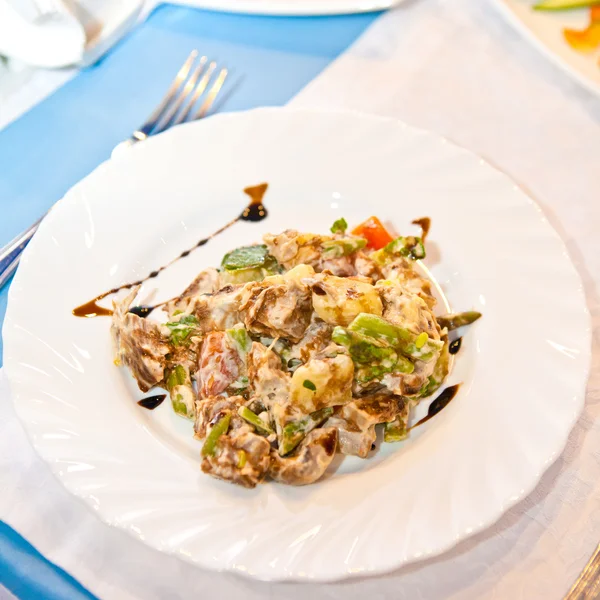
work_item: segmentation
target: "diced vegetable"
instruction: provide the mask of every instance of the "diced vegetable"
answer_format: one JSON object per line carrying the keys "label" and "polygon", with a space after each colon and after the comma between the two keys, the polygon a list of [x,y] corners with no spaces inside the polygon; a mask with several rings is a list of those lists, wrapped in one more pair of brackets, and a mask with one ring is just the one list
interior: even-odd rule
{"label": "diced vegetable", "polygon": [[600,20],[596,19],[591,21],[585,29],[581,30],[567,28],[563,30],[563,34],[567,43],[576,51],[584,53],[588,53],[596,51],[600,46]]}
{"label": "diced vegetable", "polygon": [[231,419],[231,413],[226,413],[216,422],[210,431],[203,445],[201,452],[202,456],[215,456],[217,451],[218,443],[219,438],[228,432]]}
{"label": "diced vegetable", "polygon": [[262,433],[269,435],[273,433],[273,430],[256,414],[247,407],[243,406],[238,409],[238,415],[247,422],[252,425]]}
{"label": "diced vegetable", "polygon": [[338,354],[332,357],[315,358],[300,366],[296,369],[292,376],[289,389],[289,404],[303,414],[308,414],[326,406],[342,405],[352,400],[352,386],[354,371],[354,365],[350,357],[344,354]]}
{"label": "diced vegetable", "polygon": [[346,220],[342,217],[343,218],[338,219],[335,221],[330,229],[331,232],[335,234],[337,233],[341,233],[343,234],[347,230],[348,224]]}
{"label": "diced vegetable", "polygon": [[247,456],[245,451],[241,449],[238,453],[238,459],[237,468],[242,469],[245,465],[247,461]]}
{"label": "diced vegetable", "polygon": [[544,0],[533,6],[534,10],[544,10],[548,11],[561,10],[566,10],[578,8],[590,7],[596,5],[600,5],[600,0]]}
{"label": "diced vegetable", "polygon": [[429,396],[436,392],[443,383],[449,372],[450,357],[448,340],[446,340],[439,357],[436,362],[433,373],[418,394],[418,398],[424,398]]}
{"label": "diced vegetable", "polygon": [[226,330],[226,332],[236,346],[240,354],[244,355],[248,353],[251,349],[252,345],[252,341],[247,331],[243,325],[239,324],[234,327],[230,329]]}
{"label": "diced vegetable", "polygon": [[185,315],[177,321],[168,322],[164,325],[170,330],[170,342],[175,346],[186,346],[190,344],[191,338],[195,335],[200,335],[199,322],[195,316],[190,314],[191,315]]}
{"label": "diced vegetable", "polygon": [[352,230],[352,234],[366,238],[369,247],[378,250],[382,248],[392,241],[393,239],[381,222],[377,217],[372,216]]}
{"label": "diced vegetable", "polygon": [[468,311],[461,313],[449,314],[435,318],[442,329],[445,327],[450,331],[471,324],[480,318],[482,314],[476,311]]}
{"label": "diced vegetable", "polygon": [[283,427],[279,444],[279,454],[283,456],[291,452],[304,438],[311,431],[320,425],[333,414],[333,407],[327,407],[314,412],[299,420],[289,423]]}
{"label": "diced vegetable", "polygon": [[384,442],[391,443],[401,441],[408,437],[408,431],[405,423],[401,416],[399,416],[393,421],[385,424],[384,429]]}
{"label": "diced vegetable", "polygon": [[332,340],[337,343],[346,347],[355,364],[355,378],[362,383],[380,378],[387,373],[413,373],[414,365],[406,358],[397,354],[395,350],[388,346],[383,346],[373,338],[367,337],[357,333],[346,330],[341,327],[335,327],[332,334]]}
{"label": "diced vegetable", "polygon": [[375,287],[368,283],[341,277],[326,275],[312,285],[312,297],[313,307],[319,318],[330,324],[347,326],[359,313],[369,313],[381,315],[383,311],[382,301]]}
{"label": "diced vegetable", "polygon": [[347,256],[358,250],[364,248],[368,242],[363,238],[344,238],[342,239],[337,239],[324,241],[321,245],[323,249],[323,257],[328,259],[333,258],[337,258],[343,256]]}
{"label": "diced vegetable", "polygon": [[402,256],[416,260],[425,258],[426,254],[424,245],[422,240],[420,237],[410,236],[406,237],[400,236],[385,246],[384,251],[390,254]]}
{"label": "diced vegetable", "polygon": [[178,364],[169,371],[166,382],[174,411],[179,415],[188,418],[194,418],[195,414],[195,401],[196,395],[192,386],[192,383],[188,367]]}
{"label": "diced vegetable", "polygon": [[418,359],[427,362],[433,358],[443,346],[443,341],[428,338],[419,349],[416,344],[418,335],[404,328],[395,325],[376,315],[360,313],[349,326],[349,330],[374,339],[379,341],[396,349],[404,355],[414,359]]}

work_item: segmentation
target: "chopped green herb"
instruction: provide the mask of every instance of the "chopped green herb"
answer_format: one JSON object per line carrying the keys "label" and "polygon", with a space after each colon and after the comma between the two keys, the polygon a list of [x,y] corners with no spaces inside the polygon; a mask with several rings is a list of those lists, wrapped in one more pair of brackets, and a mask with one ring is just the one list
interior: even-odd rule
{"label": "chopped green herb", "polygon": [[226,254],[222,260],[221,266],[228,271],[233,271],[241,269],[249,269],[264,266],[268,255],[268,250],[266,245],[249,246],[240,247]]}
{"label": "chopped green herb", "polygon": [[313,382],[309,380],[304,380],[303,385],[303,387],[312,391],[315,392],[317,388]]}
{"label": "chopped green herb", "polygon": [[345,233],[346,229],[347,229],[348,225],[347,221],[342,217],[343,218],[338,219],[335,221],[330,229],[331,232],[335,234],[336,233]]}
{"label": "chopped green herb", "polygon": [[176,346],[189,345],[191,337],[198,332],[199,320],[193,315],[186,315],[177,321],[169,322],[166,323],[166,327],[168,327],[171,333],[170,338],[171,343]]}

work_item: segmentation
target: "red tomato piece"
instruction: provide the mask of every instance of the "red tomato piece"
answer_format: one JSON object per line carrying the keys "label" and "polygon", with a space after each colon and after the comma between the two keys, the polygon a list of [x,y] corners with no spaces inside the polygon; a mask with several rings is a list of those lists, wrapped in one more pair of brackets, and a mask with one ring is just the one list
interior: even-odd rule
{"label": "red tomato piece", "polygon": [[380,221],[376,216],[372,216],[352,230],[352,234],[366,238],[368,247],[378,250],[382,248],[394,239],[391,236]]}

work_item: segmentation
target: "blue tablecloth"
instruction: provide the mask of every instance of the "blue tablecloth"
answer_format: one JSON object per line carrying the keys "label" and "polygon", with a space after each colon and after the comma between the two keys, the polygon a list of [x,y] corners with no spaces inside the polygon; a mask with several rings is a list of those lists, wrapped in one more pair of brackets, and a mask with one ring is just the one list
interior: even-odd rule
{"label": "blue tablecloth", "polygon": [[[230,76],[215,109],[221,111],[241,110],[263,105],[283,105],[332,61],[376,18],[377,14],[325,17],[284,18],[225,14],[165,4],[160,6],[96,65],[83,71],[47,99],[0,132],[0,245],[5,244],[40,216],[76,182],[108,158],[113,147],[140,125],[160,99],[181,63],[193,48],[230,69]],[[0,583],[21,598],[67,599],[94,598],[76,580],[44,558],[14,530],[0,521]],[[7,288],[0,291],[0,324],[6,311]],[[65,536],[77,533],[65,531]]]}

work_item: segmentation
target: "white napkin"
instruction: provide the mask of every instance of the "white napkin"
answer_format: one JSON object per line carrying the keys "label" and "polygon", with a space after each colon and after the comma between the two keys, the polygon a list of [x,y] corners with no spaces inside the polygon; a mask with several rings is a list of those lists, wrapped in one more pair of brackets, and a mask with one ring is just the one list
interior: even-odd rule
{"label": "white napkin", "polygon": [[95,61],[125,34],[134,23],[142,7],[143,0],[0,0],[0,54],[36,67],[53,68],[74,65],[87,65]]}
{"label": "white napkin", "polygon": [[302,91],[290,105],[352,108],[396,117],[439,132],[489,158],[529,189],[567,244],[571,256],[583,279],[594,324],[594,360],[584,414],[571,434],[566,451],[546,473],[534,493],[503,516],[497,524],[440,557],[416,564],[387,576],[329,585],[303,584],[266,584],[201,570],[150,549],[120,531],[103,525],[85,505],[70,497],[28,445],[0,376],[0,478],[4,488],[0,498],[0,515],[51,560],[59,564],[102,599],[179,599],[197,597],[260,599],[362,600],[369,599],[428,600],[561,600],[600,539],[600,301],[600,202],[600,102],[545,60],[505,24],[489,4],[470,0],[428,0],[409,4],[380,18],[359,41]]}

